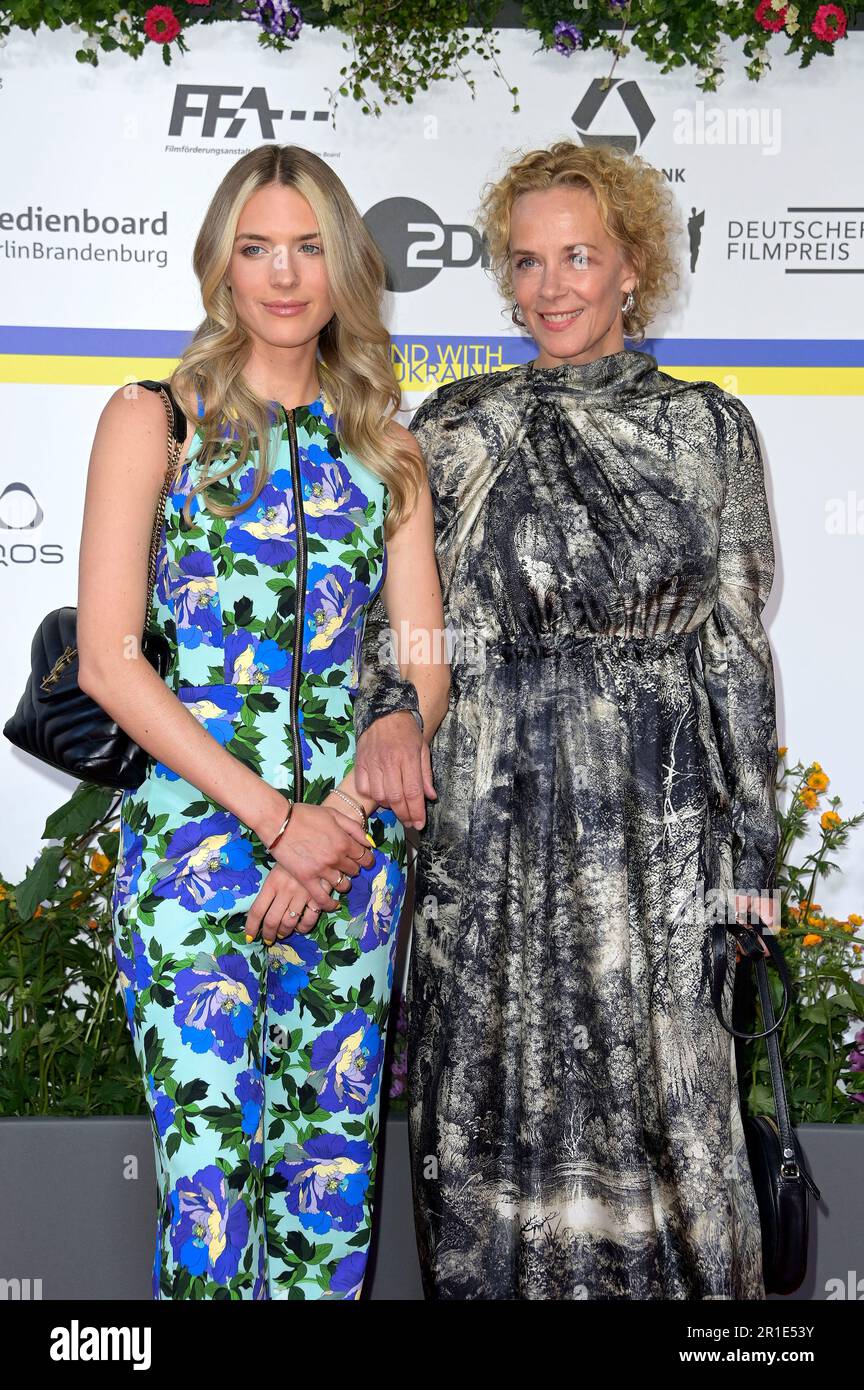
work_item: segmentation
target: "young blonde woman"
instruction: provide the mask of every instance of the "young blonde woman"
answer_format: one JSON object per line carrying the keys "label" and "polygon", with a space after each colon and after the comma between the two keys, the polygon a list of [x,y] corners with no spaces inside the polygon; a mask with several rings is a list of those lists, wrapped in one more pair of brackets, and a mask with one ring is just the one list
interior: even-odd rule
{"label": "young blonde woman", "polygon": [[[265,145],[244,156],[226,173],[204,218],[193,256],[206,315],[167,384],[193,425],[170,487],[158,553],[152,620],[169,638],[173,660],[165,682],[136,652],[143,621],[150,531],[166,464],[166,413],[157,391],[122,388],[111,397],[98,423],[88,478],[79,575],[80,683],[150,755],[143,785],[122,797],[120,846],[113,902],[116,959],[153,1125],[159,1191],[152,1295],[158,1299],[354,1299],[360,1296],[369,1238],[383,1057],[396,931],[407,881],[404,824],[353,784],[354,718],[365,616],[372,598],[381,594],[394,623],[426,629],[442,624],[429,490],[418,445],[392,417],[399,404],[381,312],[384,266],[344,185],[320,158],[298,147]],[[411,724],[416,761],[447,707],[447,666],[416,661],[393,673],[394,689],[412,696],[394,724]]]}
{"label": "young blonde woman", "polygon": [[[661,171],[617,150],[564,141],[521,157],[485,194],[482,219],[501,291],[540,350],[526,367],[446,385],[423,403],[411,422],[429,466],[445,612],[453,633],[451,701],[431,748],[437,792],[420,842],[408,995],[408,1076],[417,1227],[427,1296],[444,1299],[763,1299],[759,1215],[742,1131],[732,1042],[712,1006],[712,900],[771,920],[777,837],[774,791],[777,749],[772,659],[760,616],[772,584],[774,552],[757,431],[743,402],[708,382],[678,381],[623,340],[641,334],[676,281],[676,215]],[[357,723],[356,786],[386,803],[394,775],[422,778],[415,748],[401,745],[405,717],[368,706]],[[736,936],[730,929],[724,1015],[728,1021]]]}

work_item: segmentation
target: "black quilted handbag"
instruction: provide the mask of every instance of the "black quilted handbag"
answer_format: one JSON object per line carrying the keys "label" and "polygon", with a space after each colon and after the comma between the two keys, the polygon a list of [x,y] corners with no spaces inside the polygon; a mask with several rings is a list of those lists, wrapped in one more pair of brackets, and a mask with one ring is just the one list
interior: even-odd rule
{"label": "black quilted handbag", "polygon": [[[68,606],[50,612],[41,622],[31,644],[31,673],[16,711],[4,725],[3,734],[14,746],[79,779],[122,790],[138,788],[144,778],[148,756],[89,695],[78,687],[77,608]],[[159,542],[167,497],[187,430],[186,418],[167,386],[160,382],[147,380],[136,384],[160,392],[168,419],[168,464],[159,499],[151,539],[146,613],[149,624]],[[170,665],[170,648],[164,633],[147,628],[142,635],[141,652],[164,680]]]}
{"label": "black quilted handbag", "polygon": [[[724,1028],[739,1039],[750,1040],[765,1037],[775,1105],[775,1115],[744,1116],[745,1141],[760,1216],[763,1274],[766,1293],[793,1294],[802,1284],[806,1273],[809,1230],[809,1196],[819,1200],[821,1194],[808,1170],[797,1135],[791,1126],[777,1032],[788,1008],[793,987],[784,955],[773,931],[763,935],[761,924],[739,923],[731,928],[740,944],[743,960],[754,965],[765,1031],[752,1034],[741,1032],[725,1024],[720,1003],[726,961],[725,924],[713,926],[714,981],[712,990],[715,1010]],[[764,940],[783,982],[783,1004],[779,1016],[775,1019],[764,954],[759,943]]]}

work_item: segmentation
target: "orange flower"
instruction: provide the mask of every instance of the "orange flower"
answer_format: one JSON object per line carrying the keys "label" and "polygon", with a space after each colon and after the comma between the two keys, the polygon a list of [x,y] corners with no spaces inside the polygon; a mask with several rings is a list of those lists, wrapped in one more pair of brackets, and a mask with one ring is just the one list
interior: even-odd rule
{"label": "orange flower", "polygon": [[819,914],[808,914],[806,921],[806,925],[814,927],[824,927],[824,923]]}
{"label": "orange flower", "polygon": [[849,913],[848,918],[849,922],[856,927],[861,926],[864,922],[864,918],[856,913]]}
{"label": "orange flower", "polygon": [[816,809],[818,802],[817,794],[811,790],[806,790],[799,792],[799,798],[806,808],[811,810]]}
{"label": "orange flower", "polygon": [[43,909],[40,903],[36,908],[34,914],[33,913],[34,918],[38,917],[42,915]]}
{"label": "orange flower", "polygon": [[91,917],[88,922],[87,925],[90,930],[95,931],[99,930],[99,925],[96,919]]}
{"label": "orange flower", "polygon": [[813,933],[808,933],[803,939],[802,946],[809,947],[821,943],[822,939],[820,935]]}
{"label": "orange flower", "polygon": [[855,954],[860,955],[863,949],[861,945],[857,943],[854,943],[852,949]]}
{"label": "orange flower", "polygon": [[6,899],[7,895],[7,890],[5,885],[0,884],[0,900]]}
{"label": "orange flower", "polygon": [[817,792],[821,792],[826,789],[830,779],[822,771],[814,771],[807,779],[807,786]]}
{"label": "orange flower", "polygon": [[787,746],[780,746],[777,750],[778,757],[782,758],[785,757],[788,750]]}
{"label": "orange flower", "polygon": [[110,866],[110,860],[102,853],[97,852],[92,855],[90,862],[90,866],[94,872],[101,874],[105,873]]}
{"label": "orange flower", "polygon": [[832,825],[841,825],[841,817],[833,810],[824,812],[820,820],[820,824],[823,830],[829,830]]}
{"label": "orange flower", "polygon": [[796,906],[792,906],[787,909],[789,914],[792,918],[796,920],[800,917],[801,913],[801,908]]}

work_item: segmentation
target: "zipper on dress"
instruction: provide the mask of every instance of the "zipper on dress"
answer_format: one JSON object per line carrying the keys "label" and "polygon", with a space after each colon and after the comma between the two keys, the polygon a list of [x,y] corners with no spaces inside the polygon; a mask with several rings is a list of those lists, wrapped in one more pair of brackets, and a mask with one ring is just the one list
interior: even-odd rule
{"label": "zipper on dress", "polygon": [[298,711],[305,617],[306,577],[307,565],[305,516],[303,506],[294,408],[288,411],[283,405],[283,411],[289,432],[293,500],[297,535],[295,579],[295,620],[292,674],[290,693],[290,710],[294,772],[294,802],[303,801],[304,781]]}

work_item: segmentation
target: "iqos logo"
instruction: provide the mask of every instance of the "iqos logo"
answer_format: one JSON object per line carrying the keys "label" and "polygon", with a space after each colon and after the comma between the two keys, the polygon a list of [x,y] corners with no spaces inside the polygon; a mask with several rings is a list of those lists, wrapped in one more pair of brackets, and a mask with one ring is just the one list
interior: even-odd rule
{"label": "iqos logo", "polygon": [[[0,494],[0,531],[16,531],[33,530],[42,525],[44,513],[40,503],[28,485],[20,482],[12,482]],[[30,541],[19,540],[7,545],[0,543],[0,569],[11,565],[54,564],[62,563],[64,558],[62,545],[54,543],[43,543],[38,546]]]}

